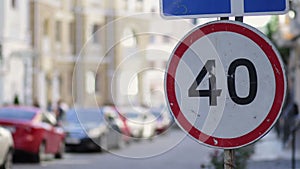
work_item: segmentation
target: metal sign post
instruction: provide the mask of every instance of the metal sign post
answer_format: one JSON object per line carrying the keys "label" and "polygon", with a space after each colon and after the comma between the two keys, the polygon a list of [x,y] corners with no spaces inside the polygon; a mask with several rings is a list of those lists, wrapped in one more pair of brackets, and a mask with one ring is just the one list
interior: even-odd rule
{"label": "metal sign post", "polygon": [[237,168],[235,166],[235,150],[233,149],[229,149],[231,150],[224,150],[224,169],[233,169]]}

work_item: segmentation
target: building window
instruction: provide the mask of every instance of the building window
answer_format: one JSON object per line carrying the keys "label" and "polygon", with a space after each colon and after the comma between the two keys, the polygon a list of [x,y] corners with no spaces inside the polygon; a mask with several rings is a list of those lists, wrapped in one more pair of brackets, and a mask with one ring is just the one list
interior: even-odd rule
{"label": "building window", "polygon": [[43,27],[43,34],[44,36],[48,36],[50,32],[49,31],[49,21],[47,18],[44,22]]}
{"label": "building window", "polygon": [[76,23],[73,22],[69,23],[69,42],[70,44],[74,44],[75,40],[75,24]]}
{"label": "building window", "polygon": [[95,73],[91,71],[87,71],[89,72],[86,72],[86,76],[85,83],[86,91],[88,94],[92,94],[95,93],[95,89],[96,81]]}
{"label": "building window", "polygon": [[93,43],[98,44],[100,43],[99,31],[98,31],[100,28],[100,26],[96,24],[94,24],[92,28],[92,37]]}
{"label": "building window", "polygon": [[136,10],[139,11],[143,11],[143,0],[137,0],[136,3]]}
{"label": "building window", "polygon": [[124,10],[128,10],[128,0],[124,0],[124,7],[123,5],[124,9]]}
{"label": "building window", "polygon": [[57,100],[59,99],[61,95],[63,90],[62,89],[63,84],[63,80],[61,76],[62,75],[60,75],[56,72],[55,71],[54,76],[51,81],[52,85],[51,83],[52,87],[52,96],[53,100]]}
{"label": "building window", "polygon": [[57,42],[61,42],[62,38],[61,40],[62,36],[62,22],[61,21],[57,21],[56,23],[56,27],[55,31],[56,29],[55,37]]}
{"label": "building window", "polygon": [[[73,93],[73,81],[75,81],[73,78],[73,71],[72,71],[68,73],[68,79],[67,77],[68,82],[68,86],[67,84],[69,91],[69,93],[68,93],[71,97]],[[76,90],[74,90],[74,95],[76,95],[76,92],[75,94]]]}
{"label": "building window", "polygon": [[138,75],[133,73],[129,71],[125,71],[121,73],[119,79],[120,79],[119,83],[118,87],[119,85],[120,94],[127,96],[129,95],[134,96],[132,95],[137,95],[139,92],[139,87]]}
{"label": "building window", "polygon": [[69,43],[72,49],[72,54],[75,54],[76,53],[75,42],[75,36],[76,38],[75,29],[75,22],[71,22],[70,24],[69,22]]}
{"label": "building window", "polygon": [[11,6],[14,10],[17,6],[17,0],[11,0]]}
{"label": "building window", "polygon": [[122,38],[123,39],[121,43],[124,47],[128,47],[133,48],[131,47],[136,47],[138,42],[137,43],[137,38],[133,29],[130,28],[126,28],[123,33]]}
{"label": "building window", "polygon": [[99,72],[97,75],[96,73],[96,77],[95,84],[96,82],[95,88],[95,92],[100,93],[101,93],[101,89],[102,85],[101,87],[102,82],[101,79],[101,75]]}
{"label": "building window", "polygon": [[156,39],[155,35],[150,35],[149,39],[149,43],[152,44],[154,44],[156,40]]}
{"label": "building window", "polygon": [[151,10],[152,13],[155,13],[156,12],[156,8],[154,7],[152,7]]}
{"label": "building window", "polygon": [[72,11],[75,9],[76,2],[73,0],[68,0],[69,10]]}
{"label": "building window", "polygon": [[1,43],[0,45],[0,65],[2,63],[3,59],[2,45]]}
{"label": "building window", "polygon": [[149,67],[154,68],[156,67],[156,65],[155,61],[149,61]]}
{"label": "building window", "polygon": [[171,42],[171,40],[170,36],[166,35],[164,35],[163,38],[163,43],[166,43],[167,44]]}

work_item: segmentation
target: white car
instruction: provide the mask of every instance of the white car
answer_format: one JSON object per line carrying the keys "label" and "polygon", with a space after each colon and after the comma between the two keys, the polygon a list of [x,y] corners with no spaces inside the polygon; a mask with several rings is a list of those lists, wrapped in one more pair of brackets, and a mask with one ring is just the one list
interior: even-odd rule
{"label": "white car", "polygon": [[172,116],[169,111],[168,111],[166,107],[162,108],[153,108],[149,111],[155,116],[157,124],[156,127],[156,133],[159,134],[163,133],[172,125],[173,121]]}
{"label": "white car", "polygon": [[122,107],[124,108],[118,108],[118,110],[126,119],[127,124],[130,130],[132,136],[136,138],[151,138],[155,135],[156,127],[156,119],[154,115],[150,113],[148,109],[141,108],[141,107],[126,108]]}
{"label": "white car", "polygon": [[9,130],[0,127],[0,162],[0,169],[11,169],[12,167],[13,149],[14,146],[12,136]]}

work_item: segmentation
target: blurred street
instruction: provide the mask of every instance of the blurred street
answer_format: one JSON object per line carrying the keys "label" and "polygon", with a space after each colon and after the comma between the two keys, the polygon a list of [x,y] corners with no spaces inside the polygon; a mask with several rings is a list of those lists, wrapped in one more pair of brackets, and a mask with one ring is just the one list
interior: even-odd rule
{"label": "blurred street", "polygon": [[[21,163],[14,164],[14,169],[55,169],[62,168],[66,169],[99,168],[120,169],[120,168],[143,169],[163,168],[166,169],[183,169],[187,168],[192,169],[201,169],[202,165],[209,169],[210,155],[214,150],[210,148],[200,145],[188,137],[179,129],[172,129],[169,133],[159,136],[151,141],[149,140],[142,140],[138,142],[134,142],[129,145],[125,149],[115,150],[110,153],[109,152],[101,153],[67,153],[64,159],[60,160],[56,160],[50,159],[39,164]],[[248,169],[263,169],[267,168],[274,169],[287,169],[291,168],[291,153],[290,148],[284,149],[279,141],[275,138],[275,134],[272,130],[269,134],[260,141],[255,144],[255,152],[248,163]],[[129,158],[137,153],[144,153],[146,155],[151,156],[151,154],[155,156],[147,158]],[[300,155],[298,150],[296,164],[297,168],[300,168]],[[174,145],[175,142],[175,146],[168,151],[161,151],[170,145]],[[157,155],[152,154],[153,152],[161,152]]]}
{"label": "blurred street", "polygon": [[15,169],[40,169],[38,168],[55,169],[68,168],[72,169],[95,168],[118,169],[122,168],[139,169],[151,169],[155,168],[174,169],[183,169],[187,168],[192,169],[200,169],[202,164],[207,164],[209,161],[209,154],[214,150],[200,145],[186,136],[180,143],[170,150],[149,158],[136,159],[132,158],[123,157],[113,154],[120,154],[141,153],[141,151],[146,151],[143,153],[147,154],[147,153],[151,154],[150,150],[151,151],[159,151],[165,149],[169,144],[173,144],[186,135],[181,130],[177,129],[173,129],[171,132],[164,135],[159,136],[151,141],[147,140],[136,142],[131,143],[127,148],[114,151],[111,153],[70,153],[66,154],[65,158],[61,160],[52,160],[43,162],[40,164],[27,164],[21,163],[13,165]]}
{"label": "blurred street", "polygon": [[[283,146],[282,142],[278,139],[274,130],[273,130],[269,133],[262,139],[255,144],[255,152],[252,156],[248,163],[248,169],[262,169],[266,168],[279,169],[287,169],[291,168],[291,156],[292,152],[290,144],[286,147]],[[300,168],[300,150],[299,152],[300,144],[299,145],[300,141],[299,142],[300,136],[300,132],[297,133],[296,143],[297,147],[296,152],[296,169]]]}

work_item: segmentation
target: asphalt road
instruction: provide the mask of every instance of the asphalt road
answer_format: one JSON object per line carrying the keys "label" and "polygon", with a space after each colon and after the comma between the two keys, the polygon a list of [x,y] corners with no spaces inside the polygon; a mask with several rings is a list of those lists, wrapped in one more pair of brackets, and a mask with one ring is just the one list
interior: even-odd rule
{"label": "asphalt road", "polygon": [[192,140],[179,129],[172,129],[167,134],[161,135],[151,140],[141,140],[137,142],[135,141],[123,148],[118,150],[113,150],[109,152],[99,153],[66,153],[65,158],[61,160],[50,159],[40,164],[20,163],[14,164],[14,169],[91,169],[162,169],[200,169],[202,164],[206,164],[209,163],[209,156],[214,150],[201,145]]}

